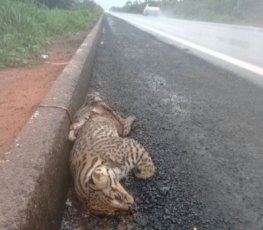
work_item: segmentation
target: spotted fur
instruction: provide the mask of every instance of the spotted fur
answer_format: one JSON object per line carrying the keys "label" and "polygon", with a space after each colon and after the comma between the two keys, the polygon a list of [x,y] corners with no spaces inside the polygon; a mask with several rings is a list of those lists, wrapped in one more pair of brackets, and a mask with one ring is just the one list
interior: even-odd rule
{"label": "spotted fur", "polygon": [[110,215],[122,210],[128,210],[134,202],[133,198],[125,189],[119,181],[126,176],[132,169],[138,178],[146,179],[154,175],[155,171],[155,167],[149,154],[144,147],[134,140],[126,137],[130,131],[135,117],[131,116],[125,119],[115,112],[110,109],[101,99],[98,95],[88,95],[85,105],[80,109],[76,116],[76,121],[71,128],[69,136],[74,137],[75,141],[70,156],[70,166],[72,174],[74,178],[74,185],[77,196],[88,210],[94,213]]}

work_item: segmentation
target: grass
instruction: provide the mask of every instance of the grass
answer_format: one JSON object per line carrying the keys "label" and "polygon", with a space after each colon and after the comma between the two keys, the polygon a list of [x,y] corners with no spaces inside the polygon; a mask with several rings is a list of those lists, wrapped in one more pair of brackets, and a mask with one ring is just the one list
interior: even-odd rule
{"label": "grass", "polygon": [[49,9],[42,5],[40,5],[28,0],[23,2],[15,0],[1,0],[0,9],[0,67],[18,66],[33,63],[38,60],[40,55],[53,40],[59,36],[68,34],[80,31],[87,30],[95,24],[102,12],[100,8],[91,8],[70,10],[54,9]]}

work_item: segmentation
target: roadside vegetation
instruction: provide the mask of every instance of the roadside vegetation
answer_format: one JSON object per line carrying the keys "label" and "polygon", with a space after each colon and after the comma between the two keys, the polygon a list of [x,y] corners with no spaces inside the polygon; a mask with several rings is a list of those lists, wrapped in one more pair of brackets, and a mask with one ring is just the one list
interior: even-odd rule
{"label": "roadside vegetation", "polygon": [[0,67],[17,66],[35,62],[39,60],[40,55],[50,43],[59,36],[90,29],[96,22],[102,13],[102,9],[92,1],[86,0],[82,3],[77,3],[72,0],[34,0],[1,0],[0,9]]}
{"label": "roadside vegetation", "polygon": [[[230,23],[243,24],[248,25],[263,26],[263,0],[197,0],[161,0],[159,2],[161,10],[163,14],[172,17],[187,19],[199,20],[208,21]],[[116,11],[142,14],[142,13],[147,1],[127,1],[123,7],[114,7],[110,10]]]}

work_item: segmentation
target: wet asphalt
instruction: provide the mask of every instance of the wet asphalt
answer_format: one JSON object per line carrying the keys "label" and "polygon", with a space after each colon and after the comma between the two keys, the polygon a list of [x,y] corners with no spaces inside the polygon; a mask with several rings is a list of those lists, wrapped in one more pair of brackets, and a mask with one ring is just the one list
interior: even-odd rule
{"label": "wet asphalt", "polygon": [[70,198],[68,198],[61,230],[86,229],[110,229],[180,230],[219,230],[223,229],[236,230],[258,230],[263,229],[263,95],[263,89],[247,81],[232,73],[189,54],[185,51],[166,44],[120,20],[108,15],[104,20],[102,37],[97,51],[89,91],[99,91],[102,95],[115,110],[120,111],[125,115],[136,115],[137,119],[132,130],[131,136],[139,141],[150,152],[157,167],[157,173],[152,179],[143,181],[135,178],[131,175],[125,182],[125,186],[135,198],[136,206],[136,212],[131,216],[103,217],[83,217],[78,208]]}

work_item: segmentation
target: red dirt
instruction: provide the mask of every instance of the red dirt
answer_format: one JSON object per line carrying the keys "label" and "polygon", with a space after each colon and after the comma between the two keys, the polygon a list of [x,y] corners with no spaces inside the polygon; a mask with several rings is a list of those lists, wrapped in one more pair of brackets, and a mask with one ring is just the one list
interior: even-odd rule
{"label": "red dirt", "polygon": [[4,158],[5,154],[10,150],[11,145],[18,134],[47,93],[52,85],[67,63],[71,58],[86,36],[87,32],[82,32],[58,39],[49,49],[46,53],[47,53],[49,57],[47,61],[44,63],[32,66],[13,68],[9,68],[0,70],[0,160]]}

